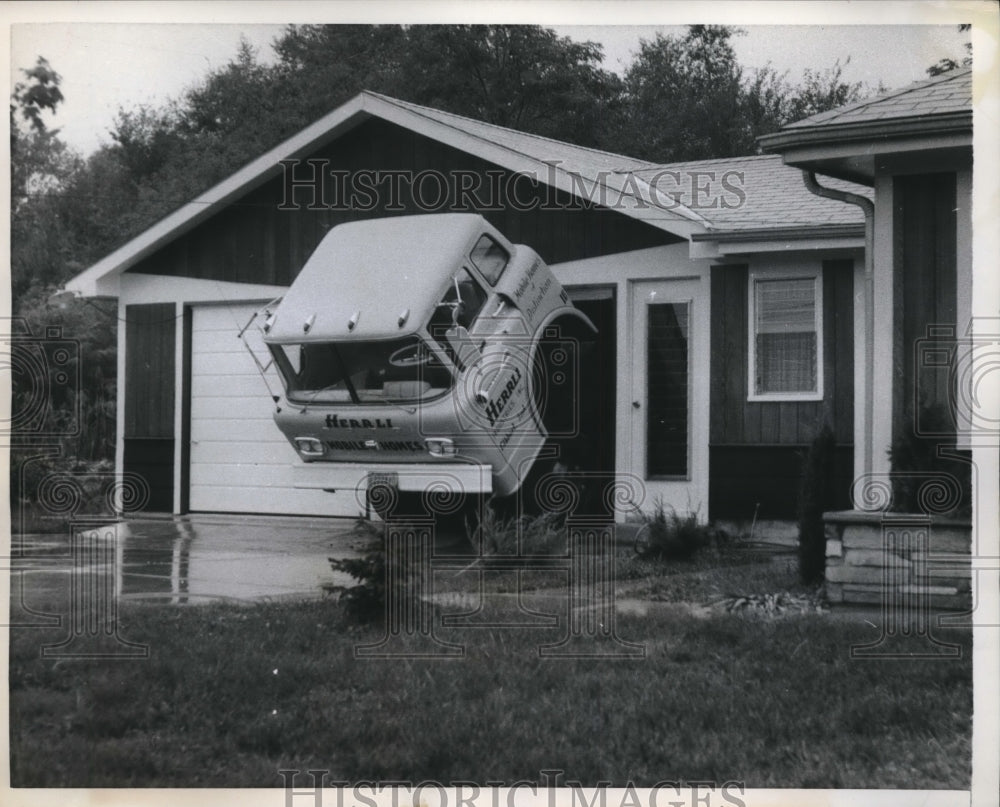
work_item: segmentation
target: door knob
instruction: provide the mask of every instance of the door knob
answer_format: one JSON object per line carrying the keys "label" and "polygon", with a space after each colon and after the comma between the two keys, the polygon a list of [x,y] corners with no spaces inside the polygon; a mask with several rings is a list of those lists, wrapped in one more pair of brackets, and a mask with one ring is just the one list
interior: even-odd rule
{"label": "door knob", "polygon": [[639,409],[641,406],[639,401],[634,401],[633,400],[632,405],[634,409]]}

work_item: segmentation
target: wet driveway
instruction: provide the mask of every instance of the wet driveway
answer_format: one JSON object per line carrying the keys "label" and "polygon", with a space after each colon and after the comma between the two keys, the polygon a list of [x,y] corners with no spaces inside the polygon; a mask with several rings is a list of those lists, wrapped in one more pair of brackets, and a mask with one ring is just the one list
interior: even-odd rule
{"label": "wet driveway", "polygon": [[28,610],[64,600],[74,585],[78,591],[113,592],[117,600],[191,604],[213,601],[251,601],[324,596],[325,586],[354,584],[351,578],[330,568],[329,558],[356,557],[359,540],[352,520],[200,515],[185,517],[135,520],[77,528],[73,534],[27,535],[13,543],[12,604],[16,612],[18,598]]}

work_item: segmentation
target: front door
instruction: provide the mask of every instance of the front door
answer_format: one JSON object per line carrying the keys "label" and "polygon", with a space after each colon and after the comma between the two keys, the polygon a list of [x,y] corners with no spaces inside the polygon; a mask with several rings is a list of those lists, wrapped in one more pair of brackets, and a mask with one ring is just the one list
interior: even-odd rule
{"label": "front door", "polygon": [[707,303],[702,281],[697,279],[637,281],[631,287],[631,397],[630,414],[631,454],[630,473],[645,479],[646,493],[644,509],[648,511],[659,501],[680,514],[697,511],[701,520],[707,519],[709,369]]}

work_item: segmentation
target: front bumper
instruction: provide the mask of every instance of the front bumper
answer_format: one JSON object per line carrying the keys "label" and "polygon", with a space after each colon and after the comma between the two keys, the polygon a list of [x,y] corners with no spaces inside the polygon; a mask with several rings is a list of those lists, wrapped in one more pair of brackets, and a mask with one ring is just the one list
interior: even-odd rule
{"label": "front bumper", "polygon": [[491,466],[462,463],[351,463],[312,462],[293,466],[293,487],[300,488],[331,490],[352,490],[359,491],[367,489],[370,476],[377,478],[390,477],[397,482],[399,491],[420,493],[428,490],[440,493],[473,494],[493,492]]}

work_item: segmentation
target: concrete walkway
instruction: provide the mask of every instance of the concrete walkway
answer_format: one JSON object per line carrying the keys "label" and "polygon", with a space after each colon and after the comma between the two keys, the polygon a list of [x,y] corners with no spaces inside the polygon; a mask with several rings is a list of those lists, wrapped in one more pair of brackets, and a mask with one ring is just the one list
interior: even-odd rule
{"label": "concrete walkway", "polygon": [[120,600],[160,601],[182,604],[219,600],[251,601],[323,596],[323,585],[352,584],[350,577],[332,572],[328,558],[357,556],[357,534],[352,534],[353,520],[217,515],[194,515],[174,518],[141,518],[81,530],[74,539],[67,534],[27,535],[20,540],[21,556],[14,559],[13,569],[22,571],[25,604],[63,599],[75,579],[78,584],[90,586],[112,585]]}

